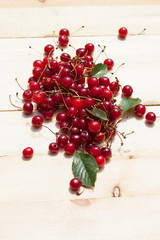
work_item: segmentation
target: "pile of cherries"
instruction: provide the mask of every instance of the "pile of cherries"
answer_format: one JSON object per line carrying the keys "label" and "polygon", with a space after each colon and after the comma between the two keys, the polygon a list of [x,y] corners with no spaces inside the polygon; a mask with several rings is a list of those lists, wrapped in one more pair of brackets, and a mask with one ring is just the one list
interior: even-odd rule
{"label": "pile of cherries", "polygon": [[[34,111],[38,113],[32,119],[32,125],[36,128],[42,128],[44,122],[52,119],[58,109],[56,119],[59,125],[59,130],[56,134],[56,142],[49,143],[49,151],[54,154],[58,152],[60,148],[64,150],[65,154],[69,155],[73,155],[77,148],[91,154],[95,159],[99,167],[103,167],[107,159],[111,158],[112,154],[110,144],[116,134],[117,122],[121,118],[122,114],[120,107],[116,103],[115,98],[121,88],[117,79],[111,82],[107,76],[102,76],[98,78],[90,75],[95,66],[93,58],[94,46],[92,43],[88,43],[82,48],[75,49],[75,56],[71,57],[68,53],[62,51],[59,61],[55,56],[56,47],[50,44],[45,46],[44,51],[45,57],[41,60],[35,60],[33,63],[33,76],[28,79],[28,89],[23,92],[23,99],[25,102],[23,106],[24,113],[29,115]],[[61,48],[68,46],[70,33],[68,29],[60,29],[57,46]],[[86,110],[101,109],[107,114],[108,120],[106,121],[91,114]],[[81,185],[81,180],[73,178],[70,182],[70,189],[77,191]],[[135,107],[135,114],[141,118],[145,113],[146,109],[144,105],[140,104]],[[122,95],[126,97],[131,97],[133,90],[131,86],[127,85],[122,88]],[[31,158],[33,154],[33,150],[30,146],[23,150],[23,158]],[[146,122],[153,123],[156,118],[155,114],[151,112],[146,115]],[[104,61],[109,71],[113,68],[114,64],[112,59],[107,58]]]}

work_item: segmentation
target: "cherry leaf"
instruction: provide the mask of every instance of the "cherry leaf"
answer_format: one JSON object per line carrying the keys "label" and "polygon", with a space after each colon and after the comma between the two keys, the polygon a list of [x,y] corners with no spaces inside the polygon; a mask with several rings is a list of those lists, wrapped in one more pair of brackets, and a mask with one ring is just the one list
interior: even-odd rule
{"label": "cherry leaf", "polygon": [[82,183],[83,186],[90,187],[94,186],[94,184],[96,180],[96,175],[99,169],[99,168],[95,159],[89,154],[77,152],[74,155],[72,166],[72,170],[74,177],[79,179]]}
{"label": "cherry leaf", "polygon": [[106,75],[107,71],[107,65],[100,63],[98,65],[97,63],[91,72],[91,77],[95,77],[98,78],[103,76]]}
{"label": "cherry leaf", "polygon": [[141,99],[137,98],[129,98],[125,97],[121,100],[120,107],[122,111],[122,115],[129,110],[133,108],[138,105],[141,101]]}
{"label": "cherry leaf", "polygon": [[93,110],[86,109],[88,112],[94,116],[106,121],[108,120],[108,118],[106,112],[100,109],[91,109]]}

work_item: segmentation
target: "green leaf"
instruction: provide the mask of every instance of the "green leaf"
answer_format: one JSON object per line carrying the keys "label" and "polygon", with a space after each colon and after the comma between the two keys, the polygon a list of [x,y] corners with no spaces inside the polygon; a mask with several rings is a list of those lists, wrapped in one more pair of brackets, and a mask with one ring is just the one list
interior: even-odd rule
{"label": "green leaf", "polygon": [[100,63],[98,64],[96,64],[94,68],[91,72],[91,76],[94,77],[98,78],[103,76],[106,75],[107,71],[107,65]]}
{"label": "green leaf", "polygon": [[93,110],[86,109],[88,112],[94,116],[106,121],[108,120],[106,112],[100,109],[91,109]]}
{"label": "green leaf", "polygon": [[89,154],[77,152],[74,155],[72,166],[72,170],[74,177],[79,179],[82,183],[83,187],[84,186],[90,187],[95,185],[94,184],[96,180],[96,175],[99,169],[99,168],[95,159]]}
{"label": "green leaf", "polygon": [[122,111],[122,115],[129,110],[138,105],[141,101],[141,99],[137,98],[129,98],[125,97],[121,100],[120,107]]}

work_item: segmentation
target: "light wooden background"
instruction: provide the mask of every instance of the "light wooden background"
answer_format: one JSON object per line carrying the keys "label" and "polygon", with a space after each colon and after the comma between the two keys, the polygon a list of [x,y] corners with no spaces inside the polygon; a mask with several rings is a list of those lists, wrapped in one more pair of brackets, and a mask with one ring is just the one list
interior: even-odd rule
{"label": "light wooden background", "polygon": [[[120,142],[117,138],[113,144],[113,158],[97,176],[96,187],[92,190],[85,190],[81,197],[69,192],[68,183],[72,177],[71,166],[73,157],[65,158],[62,152],[55,156],[48,155],[48,146],[50,142],[55,140],[53,135],[45,129],[36,132],[31,129],[31,117],[24,117],[21,112],[0,112],[0,239],[5,240],[70,240],[74,239],[97,240],[105,239],[110,240],[160,240],[160,136],[160,122],[158,118],[153,127],[148,127],[143,120],[133,118],[124,120],[119,126],[119,130],[127,132],[136,131],[124,141],[124,146],[120,147]],[[127,63],[116,73],[122,85],[131,84],[134,89],[134,97],[140,97],[143,103],[149,105],[146,111],[153,111],[160,116],[160,97],[159,93],[160,85],[160,1],[145,0],[141,1],[135,0],[95,1],[88,0],[84,1],[66,1],[50,0],[46,1],[26,0],[13,1],[12,0],[0,1],[0,92],[0,109],[12,109],[8,99],[9,93],[17,106],[23,104],[14,97],[17,91],[21,97],[22,92],[15,82],[16,76],[24,88],[27,88],[27,81],[31,74],[33,61],[41,57],[35,50],[29,49],[29,45],[42,52],[45,44],[53,43],[52,31],[57,31],[64,26],[72,31],[85,24],[85,28],[71,37],[70,42],[76,47],[83,47],[86,42],[93,42],[95,46],[99,44],[106,45],[108,55],[115,60],[115,68],[123,62]],[[144,27],[147,29],[144,35],[130,36],[124,41],[120,41],[117,37],[117,31],[120,26],[126,26],[131,33],[139,33]],[[33,146],[35,153],[31,161],[24,161],[21,156],[22,149],[27,146]],[[121,196],[114,198],[112,192],[117,184],[121,191]],[[55,126],[55,121],[46,124],[54,130]]]}

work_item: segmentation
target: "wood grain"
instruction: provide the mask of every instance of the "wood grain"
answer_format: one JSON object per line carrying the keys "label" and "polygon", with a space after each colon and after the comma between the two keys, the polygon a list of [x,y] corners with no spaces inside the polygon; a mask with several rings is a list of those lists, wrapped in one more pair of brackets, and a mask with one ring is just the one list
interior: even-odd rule
{"label": "wood grain", "polygon": [[[56,31],[57,35],[60,28],[66,27],[69,28],[72,33],[78,28],[83,25],[85,26],[84,30],[79,31],[76,35],[81,36],[100,36],[117,35],[118,29],[123,26],[127,27],[130,33],[134,33],[137,34],[145,28],[147,29],[146,34],[151,34],[155,35],[160,34],[159,22],[160,20],[160,5],[152,6],[154,5],[147,5],[143,6],[102,6],[92,6],[92,11],[89,6],[79,7],[67,7],[67,11],[65,7],[32,8],[9,8],[11,9],[1,8],[0,11],[0,38],[11,38],[34,37],[40,37],[53,36],[53,31]],[[96,21],[94,20],[96,15]],[[56,23],[58,18],[58,24]]]}

